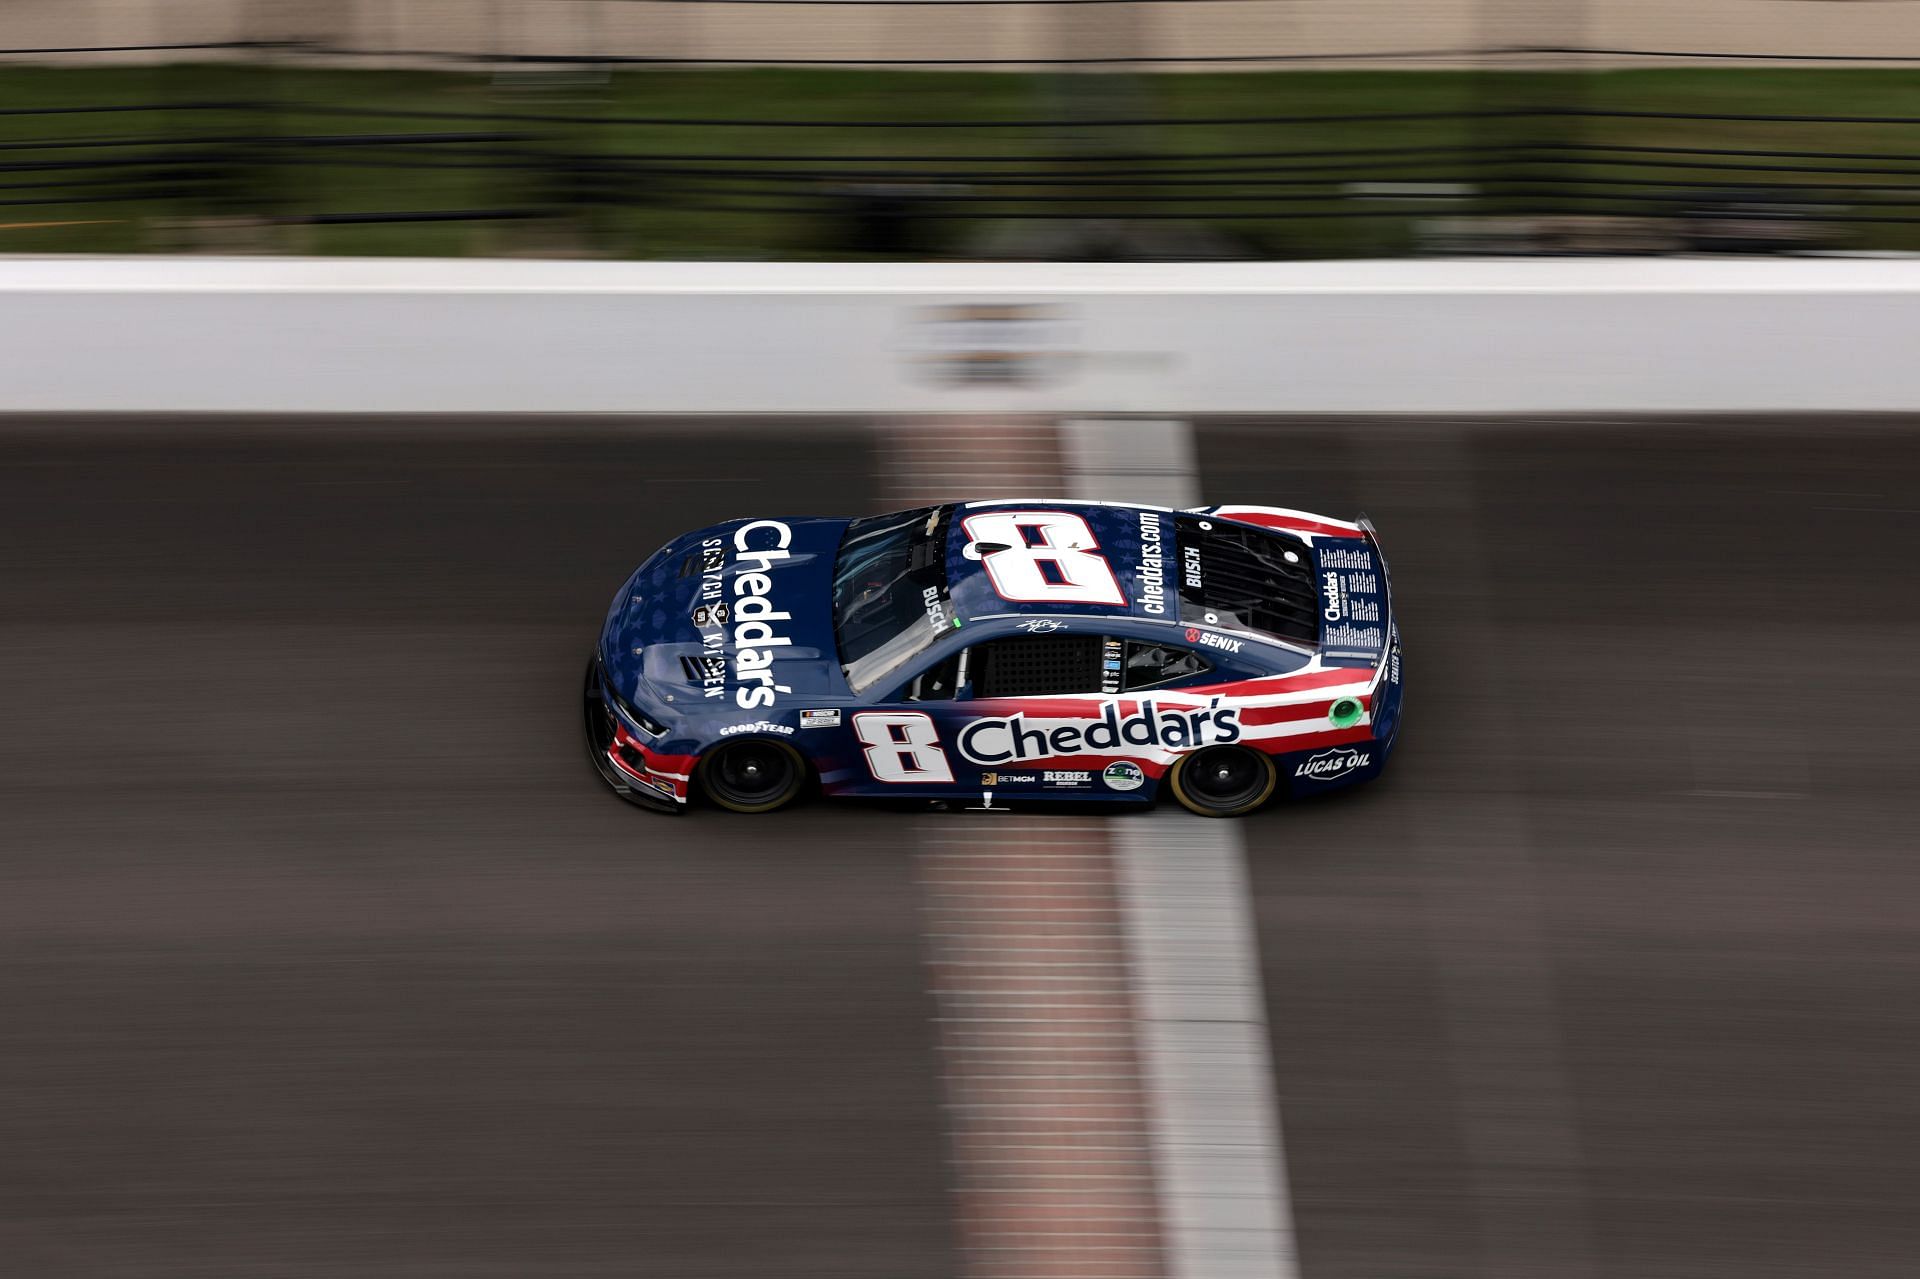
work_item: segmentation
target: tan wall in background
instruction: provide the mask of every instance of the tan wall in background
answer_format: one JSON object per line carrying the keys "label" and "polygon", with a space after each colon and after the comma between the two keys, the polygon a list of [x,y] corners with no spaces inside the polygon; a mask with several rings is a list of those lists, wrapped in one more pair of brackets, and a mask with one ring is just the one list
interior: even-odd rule
{"label": "tan wall in background", "polygon": [[[1576,45],[1619,48],[1920,56],[1920,0],[1235,0],[1161,0],[1136,6],[768,5],[671,4],[644,0],[119,0],[5,0],[0,5],[0,46],[15,48],[214,42],[288,35],[311,36],[370,51],[425,49],[544,54],[593,54],[755,60],[805,58],[864,59],[1109,57],[1132,54],[1189,57],[1226,53],[1277,53],[1325,56],[1399,50],[1449,50],[1513,44]],[[153,60],[155,55],[62,55],[61,60]],[[1640,60],[1617,57],[1579,64],[1631,64]],[[1460,65],[1457,60],[1437,59],[1410,65]]]}

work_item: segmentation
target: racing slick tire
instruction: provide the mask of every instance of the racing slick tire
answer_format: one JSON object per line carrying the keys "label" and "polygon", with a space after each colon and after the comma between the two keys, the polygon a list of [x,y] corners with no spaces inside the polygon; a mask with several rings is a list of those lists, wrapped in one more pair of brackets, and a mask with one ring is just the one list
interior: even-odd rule
{"label": "racing slick tire", "polygon": [[1275,793],[1279,775],[1269,755],[1240,746],[1219,744],[1179,757],[1168,776],[1174,796],[1185,808],[1201,816],[1221,818],[1239,816],[1259,808]]}
{"label": "racing slick tire", "polygon": [[695,773],[705,793],[716,806],[731,812],[750,814],[770,812],[789,804],[801,793],[808,778],[808,768],[801,754],[789,743],[756,737],[728,740],[701,756]]}

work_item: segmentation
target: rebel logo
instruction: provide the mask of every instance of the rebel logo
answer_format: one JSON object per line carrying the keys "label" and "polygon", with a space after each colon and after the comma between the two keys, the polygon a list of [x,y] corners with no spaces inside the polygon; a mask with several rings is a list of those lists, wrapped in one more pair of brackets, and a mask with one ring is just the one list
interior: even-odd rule
{"label": "rebel logo", "polygon": [[1332,749],[1315,754],[1295,767],[1293,777],[1317,781],[1326,781],[1340,778],[1367,767],[1370,761],[1370,752],[1347,749]]}

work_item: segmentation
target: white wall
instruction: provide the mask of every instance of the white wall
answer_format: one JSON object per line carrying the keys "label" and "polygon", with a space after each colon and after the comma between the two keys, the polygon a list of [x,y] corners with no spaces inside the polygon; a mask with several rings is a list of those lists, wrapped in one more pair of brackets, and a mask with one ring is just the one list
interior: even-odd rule
{"label": "white wall", "polygon": [[[0,411],[524,411],[895,413],[908,412],[1103,412],[1920,410],[1920,260],[1583,260],[1182,265],[551,263],[316,259],[0,258]],[[1012,368],[1028,382],[953,385],[957,368]]]}

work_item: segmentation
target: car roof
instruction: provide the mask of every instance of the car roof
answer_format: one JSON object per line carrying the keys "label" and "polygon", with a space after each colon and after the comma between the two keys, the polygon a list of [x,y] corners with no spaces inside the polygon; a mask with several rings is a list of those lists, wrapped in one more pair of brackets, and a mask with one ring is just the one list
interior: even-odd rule
{"label": "car roof", "polygon": [[[997,499],[956,504],[946,540],[951,612],[975,642],[983,629],[990,635],[1057,632],[1101,633],[1206,649],[1250,667],[1277,673],[1296,669],[1317,652],[1313,642],[1253,628],[1227,617],[1222,624],[1183,615],[1180,585],[1182,547],[1176,520],[1225,520],[1298,542],[1304,554],[1311,543],[1299,534],[1304,527],[1345,537],[1361,532],[1358,526],[1281,508],[1196,508],[1185,510],[1139,504],[1054,499]],[[1017,543],[1023,536],[1028,544],[1089,549],[1090,562],[1047,572],[1057,586],[1084,574],[1089,582],[1110,577],[1107,600],[1037,601],[1005,598],[976,548],[983,543]],[[1061,525],[1037,530],[1018,527],[1034,515],[1064,517]],[[1010,515],[1018,518],[1010,524],[993,518]]]}
{"label": "car roof", "polygon": [[[1000,499],[957,504],[950,527],[948,547],[949,591],[956,615],[969,623],[1007,615],[1064,619],[1093,616],[1141,616],[1142,589],[1152,582],[1159,598],[1172,601],[1172,583],[1165,557],[1153,554],[1155,546],[1172,551],[1174,511],[1170,508],[1054,498],[1037,499]],[[966,553],[977,537],[993,537],[994,518],[1030,513],[1054,513],[1081,521],[1120,585],[1121,602],[1032,602],[1003,598],[979,560]],[[1169,615],[1177,615],[1177,606],[1168,603]]]}

